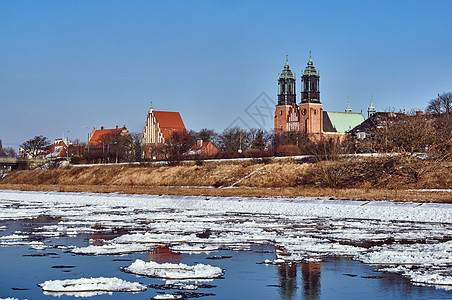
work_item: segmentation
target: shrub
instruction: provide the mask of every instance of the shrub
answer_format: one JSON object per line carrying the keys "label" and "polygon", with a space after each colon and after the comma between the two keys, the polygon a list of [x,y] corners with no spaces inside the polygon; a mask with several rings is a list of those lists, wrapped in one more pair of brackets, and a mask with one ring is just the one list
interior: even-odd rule
{"label": "shrub", "polygon": [[300,148],[295,145],[287,144],[289,145],[283,145],[279,146],[276,150],[276,155],[279,156],[292,156],[301,155],[301,151]]}

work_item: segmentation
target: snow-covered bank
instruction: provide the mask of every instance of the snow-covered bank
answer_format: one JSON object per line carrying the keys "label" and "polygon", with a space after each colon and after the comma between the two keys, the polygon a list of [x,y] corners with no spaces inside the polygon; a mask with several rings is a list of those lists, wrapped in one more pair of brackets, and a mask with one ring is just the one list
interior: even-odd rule
{"label": "snow-covered bank", "polygon": [[[306,198],[302,199],[262,199],[187,197],[141,195],[38,192],[0,191],[0,220],[28,219],[43,216],[50,218],[54,224],[46,224],[34,230],[32,234],[17,232],[13,234],[5,234],[2,243],[23,243],[25,239],[35,237],[67,236],[79,233],[103,233],[116,232],[114,238],[105,240],[100,237],[89,241],[93,244],[82,247],[70,247],[73,254],[106,255],[148,251],[157,248],[164,248],[172,252],[208,252],[222,249],[245,250],[257,242],[275,245],[276,264],[317,260],[329,256],[348,256],[365,263],[377,265],[386,272],[397,272],[409,278],[414,282],[439,286],[448,286],[452,280],[452,204],[433,204],[351,201]],[[222,270],[218,268],[210,275],[202,272],[215,267],[203,265],[198,271],[195,266],[163,266],[152,262],[137,261],[125,271],[152,277],[185,279],[218,277]]]}
{"label": "snow-covered bank", "polygon": [[34,216],[29,213],[40,214],[44,211],[39,207],[39,203],[57,203],[55,207],[50,207],[50,214],[63,215],[63,203],[72,204],[84,209],[91,209],[84,206],[96,205],[97,209],[111,207],[122,206],[137,209],[143,208],[150,209],[185,209],[205,211],[260,213],[336,218],[346,218],[407,221],[426,222],[439,222],[452,223],[452,204],[415,203],[411,202],[391,202],[381,201],[375,202],[343,200],[328,200],[328,198],[303,198],[293,199],[257,198],[222,197],[171,196],[111,194],[73,193],[16,191],[0,190],[1,199],[20,201],[29,201],[27,209],[21,216],[21,210],[0,213],[0,219],[30,218]]}

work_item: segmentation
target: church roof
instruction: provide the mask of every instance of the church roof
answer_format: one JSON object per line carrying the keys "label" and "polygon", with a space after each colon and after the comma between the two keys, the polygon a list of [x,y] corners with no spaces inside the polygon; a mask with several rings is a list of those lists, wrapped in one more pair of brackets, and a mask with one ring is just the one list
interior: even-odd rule
{"label": "church roof", "polygon": [[186,129],[179,112],[156,111],[153,111],[155,118],[158,123],[164,138],[166,139],[170,137],[174,131],[182,132],[186,132]]}
{"label": "church roof", "polygon": [[[363,122],[364,118],[361,113],[345,112],[336,112],[324,111],[324,132],[346,132],[352,129]],[[330,129],[331,127],[335,129],[335,131]],[[330,127],[328,123],[332,126]]]}

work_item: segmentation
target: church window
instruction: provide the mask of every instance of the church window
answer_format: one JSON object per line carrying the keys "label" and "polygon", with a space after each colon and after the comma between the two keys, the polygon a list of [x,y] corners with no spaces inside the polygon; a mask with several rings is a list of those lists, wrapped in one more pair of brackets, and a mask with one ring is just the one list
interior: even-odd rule
{"label": "church window", "polygon": [[282,115],[282,110],[280,110],[280,115]]}

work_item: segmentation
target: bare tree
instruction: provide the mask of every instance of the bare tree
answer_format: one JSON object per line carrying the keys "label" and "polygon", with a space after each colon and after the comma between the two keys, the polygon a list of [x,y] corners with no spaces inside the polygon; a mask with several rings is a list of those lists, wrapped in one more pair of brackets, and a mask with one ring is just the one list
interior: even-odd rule
{"label": "bare tree", "polygon": [[182,132],[176,131],[171,136],[165,144],[163,149],[165,157],[169,160],[179,160],[182,158],[182,154],[188,151],[192,145],[192,137],[188,134],[186,132]]}
{"label": "bare tree", "polygon": [[134,160],[137,161],[141,161],[143,157],[143,152],[142,137],[142,133],[140,132],[134,132],[130,134],[130,135],[133,141],[133,152]]}
{"label": "bare tree", "polygon": [[6,147],[8,148],[3,148],[4,153],[6,157],[17,157],[17,152],[11,147]]}
{"label": "bare tree", "polygon": [[261,129],[251,129],[249,133],[250,138],[251,142],[251,148],[253,149],[264,150],[267,146],[267,144],[265,138],[264,131]]}
{"label": "bare tree", "polygon": [[219,139],[220,143],[219,144],[220,148],[224,151],[234,151],[236,152],[240,150],[243,151],[247,150],[249,148],[249,144],[248,131],[244,129],[237,127],[232,128],[228,128],[223,131],[220,135]]}
{"label": "bare tree", "polygon": [[438,97],[430,100],[426,109],[426,113],[438,115],[443,113],[448,114],[452,112],[452,93],[450,92],[446,92],[440,95],[438,93]]}
{"label": "bare tree", "polygon": [[36,136],[32,139],[28,140],[21,145],[20,146],[24,151],[25,153],[33,158],[35,158],[40,155],[40,154],[44,149],[46,146],[50,144],[50,141],[45,137],[41,135],[40,136]]}
{"label": "bare tree", "polygon": [[6,156],[6,155],[3,149],[2,145],[2,141],[0,138],[0,157],[2,157]]}

